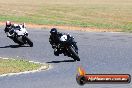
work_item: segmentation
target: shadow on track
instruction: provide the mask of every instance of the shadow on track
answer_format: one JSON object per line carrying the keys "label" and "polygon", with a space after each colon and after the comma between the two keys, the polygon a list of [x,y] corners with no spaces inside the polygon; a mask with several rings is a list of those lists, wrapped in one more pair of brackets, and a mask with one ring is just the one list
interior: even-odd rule
{"label": "shadow on track", "polygon": [[10,46],[6,46],[0,47],[1,48],[15,48],[24,47],[28,47],[30,46],[26,46],[14,45],[8,45]]}
{"label": "shadow on track", "polygon": [[57,63],[68,62],[76,62],[73,60],[64,60],[60,61],[56,61],[46,62],[47,63]]}

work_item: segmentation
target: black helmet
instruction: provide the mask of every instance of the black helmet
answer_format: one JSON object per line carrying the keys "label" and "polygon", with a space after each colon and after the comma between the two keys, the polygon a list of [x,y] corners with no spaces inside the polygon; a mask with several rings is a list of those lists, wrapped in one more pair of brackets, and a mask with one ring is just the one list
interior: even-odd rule
{"label": "black helmet", "polygon": [[50,32],[52,34],[57,34],[57,29],[56,28],[52,28]]}

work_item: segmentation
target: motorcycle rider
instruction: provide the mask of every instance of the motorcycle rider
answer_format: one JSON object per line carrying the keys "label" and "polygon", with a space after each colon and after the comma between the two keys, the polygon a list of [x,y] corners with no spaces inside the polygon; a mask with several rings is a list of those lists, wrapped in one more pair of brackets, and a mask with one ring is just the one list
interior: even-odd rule
{"label": "motorcycle rider", "polygon": [[[74,40],[74,39],[71,35],[63,33],[58,32],[56,28],[52,28],[50,31],[50,35],[51,34],[49,39],[50,45],[51,43],[53,50],[54,48],[54,55],[56,56],[60,56],[58,55],[62,53],[62,50],[61,52],[58,46],[58,44],[62,43],[60,41],[60,37],[65,34],[66,35],[71,38],[73,38],[73,42]],[[77,53],[78,53],[78,48],[75,41],[74,43],[73,43],[73,44],[75,48]],[[66,56],[65,52],[64,55]]]}
{"label": "motorcycle rider", "polygon": [[[12,22],[10,21],[6,21],[6,26],[4,30],[7,36],[8,37],[14,41],[14,42],[19,43],[21,43],[17,40],[17,36],[15,32],[19,33],[23,33],[23,30],[21,30],[20,25],[24,28],[25,28],[25,23],[19,25],[17,24],[12,24]],[[26,35],[28,36],[28,31]]]}
{"label": "motorcycle rider", "polygon": [[4,30],[7,36],[8,37],[12,39],[12,37],[9,32],[10,32],[10,31],[13,27],[13,23],[12,25],[11,21],[6,21],[6,26]]}
{"label": "motorcycle rider", "polygon": [[19,30],[21,32],[23,31],[21,30],[20,29],[20,25],[22,25],[23,28],[27,28],[25,27],[25,23],[18,25],[19,24],[12,24],[12,22],[10,21],[6,21],[6,26],[4,30],[7,35],[7,37],[13,38],[11,37],[13,36],[9,33],[14,30]]}

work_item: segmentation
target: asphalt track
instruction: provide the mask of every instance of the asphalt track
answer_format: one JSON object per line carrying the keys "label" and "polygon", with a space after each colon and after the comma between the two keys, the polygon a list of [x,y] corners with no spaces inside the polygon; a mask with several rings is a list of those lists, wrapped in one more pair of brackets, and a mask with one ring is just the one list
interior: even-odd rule
{"label": "asphalt track", "polygon": [[79,55],[82,61],[78,62],[73,62],[71,58],[61,55],[57,57],[53,55],[53,51],[48,41],[49,34],[49,30],[47,29],[43,30],[39,29],[35,30],[28,30],[30,37],[33,41],[34,43],[34,47],[17,47],[17,46],[12,40],[8,39],[4,33],[3,28],[4,27],[0,27],[0,56],[3,57],[8,57],[14,58],[19,57],[28,60],[36,61],[44,63],[45,62],[51,64],[52,68],[46,71],[39,72],[12,76],[1,77],[0,80],[0,88],[132,88],[132,84],[87,84],[83,86],[78,85],[76,82],[77,67],[81,66],[85,69],[87,73],[117,73],[124,73],[131,74],[132,76],[132,34],[122,33],[104,33],[88,32],[70,31],[62,30],[60,31],[67,32],[68,32],[75,37],[75,39],[78,43],[79,51]]}

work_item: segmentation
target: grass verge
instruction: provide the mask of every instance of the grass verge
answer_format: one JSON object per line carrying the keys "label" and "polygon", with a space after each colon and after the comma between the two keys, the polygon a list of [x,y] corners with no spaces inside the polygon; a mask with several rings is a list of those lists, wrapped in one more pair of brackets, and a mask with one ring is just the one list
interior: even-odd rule
{"label": "grass verge", "polygon": [[28,71],[36,70],[40,68],[42,66],[44,66],[42,64],[30,62],[25,60],[19,60],[15,59],[17,60],[13,59],[4,59],[0,58],[0,75],[10,73],[16,73]]}
{"label": "grass verge", "polygon": [[38,24],[44,25],[48,25],[73,26],[87,28],[93,28],[102,29],[106,29],[106,31],[112,29],[121,29],[121,31],[126,32],[131,32],[132,30],[132,9],[131,11],[132,5],[132,0],[71,0],[46,0],[22,0],[23,1],[17,0],[12,0],[12,2],[9,1],[11,0],[0,0],[0,21],[13,20],[11,21],[18,22],[22,22]]}

